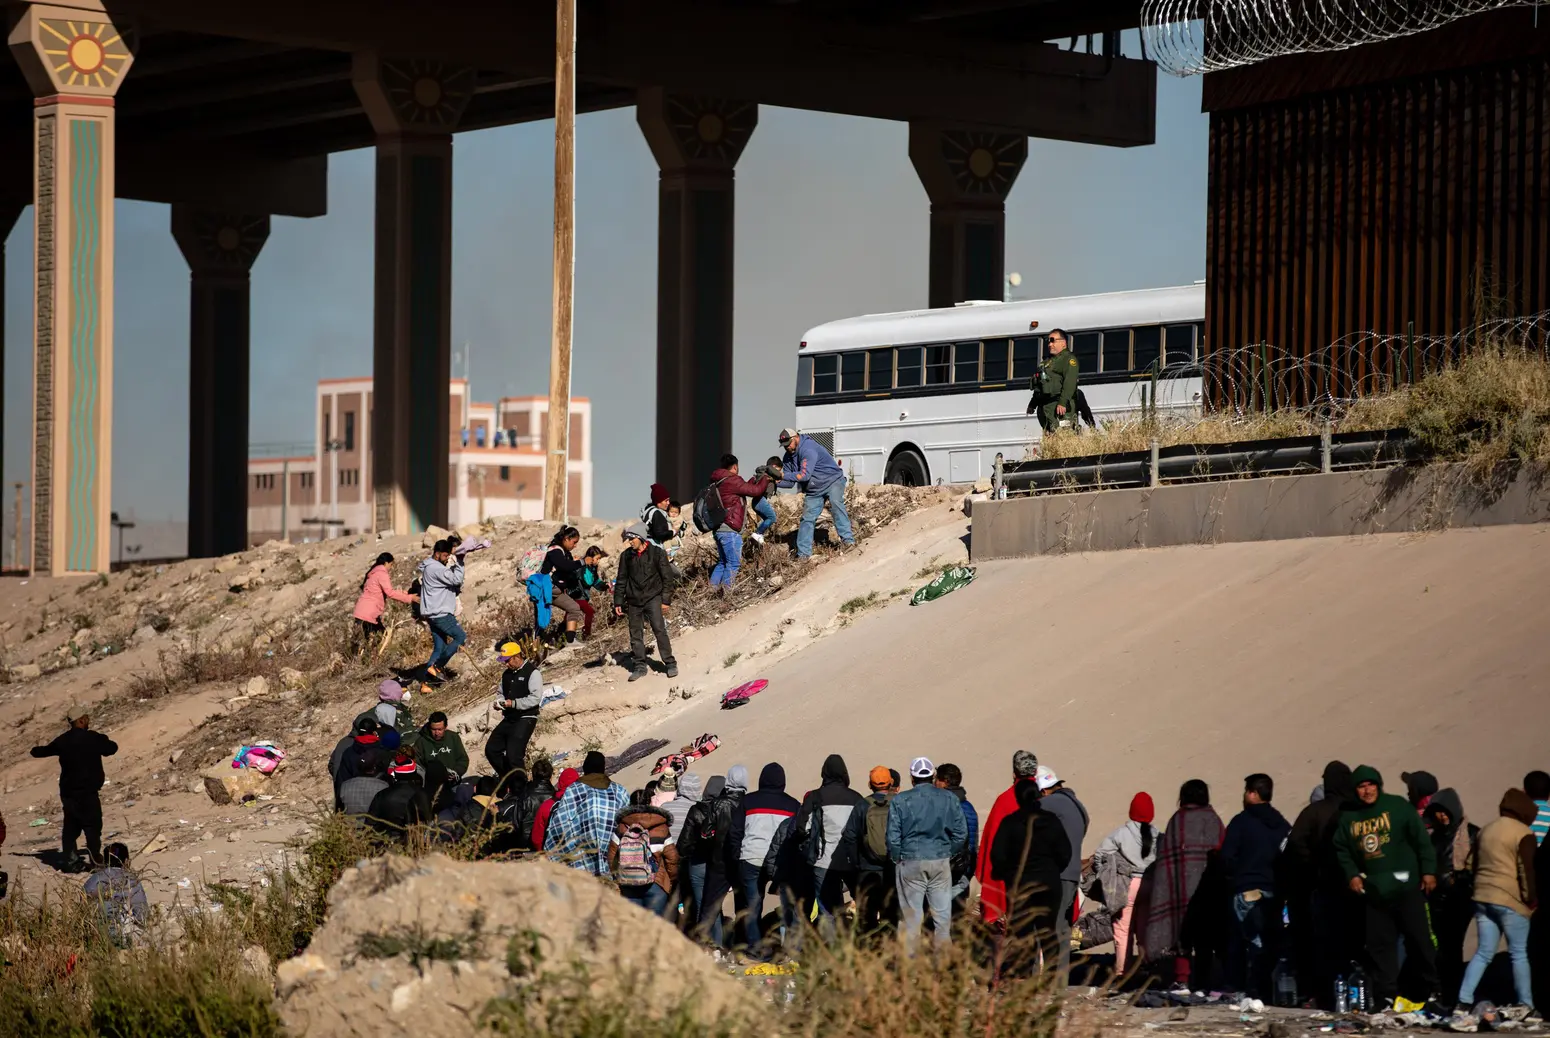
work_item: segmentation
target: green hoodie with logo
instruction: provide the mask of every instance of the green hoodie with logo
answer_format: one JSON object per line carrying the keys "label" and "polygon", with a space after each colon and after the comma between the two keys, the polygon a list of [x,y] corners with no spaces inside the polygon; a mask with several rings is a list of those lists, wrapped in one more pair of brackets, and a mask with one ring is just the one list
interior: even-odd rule
{"label": "green hoodie with logo", "polygon": [[1380,794],[1372,806],[1355,801],[1355,809],[1341,811],[1335,835],[1335,852],[1347,879],[1362,875],[1367,896],[1389,899],[1405,891],[1419,889],[1422,875],[1435,875],[1436,865],[1435,853],[1418,812],[1405,798],[1382,793],[1382,777],[1376,769],[1366,765],[1356,768],[1351,779],[1356,786],[1369,781],[1379,786]]}

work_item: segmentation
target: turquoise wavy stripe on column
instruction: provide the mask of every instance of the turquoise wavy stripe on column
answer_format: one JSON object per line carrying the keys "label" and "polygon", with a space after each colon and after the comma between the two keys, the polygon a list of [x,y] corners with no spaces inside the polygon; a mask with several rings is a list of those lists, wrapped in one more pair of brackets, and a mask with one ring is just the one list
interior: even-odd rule
{"label": "turquoise wavy stripe on column", "polygon": [[79,572],[96,569],[99,503],[98,450],[101,379],[101,312],[107,301],[101,300],[102,202],[101,198],[103,125],[98,120],[72,119],[70,129],[71,177],[69,207],[72,232],[70,246],[70,372],[69,383],[66,560],[67,570]]}

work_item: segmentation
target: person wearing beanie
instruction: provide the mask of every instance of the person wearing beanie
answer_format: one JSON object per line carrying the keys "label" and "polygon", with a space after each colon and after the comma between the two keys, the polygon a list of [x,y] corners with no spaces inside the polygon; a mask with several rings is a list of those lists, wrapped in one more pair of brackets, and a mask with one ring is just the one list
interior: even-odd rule
{"label": "person wearing beanie", "polygon": [[763,870],[776,832],[782,823],[794,816],[801,805],[786,792],[786,776],[782,765],[773,762],[765,765],[761,771],[757,789],[743,797],[743,831],[739,859],[739,873],[734,902],[737,913],[743,924],[746,944],[755,955],[761,954],[762,937],[761,922],[764,900]]}
{"label": "person wearing beanie", "polygon": [[743,804],[750,777],[745,766],[737,764],[728,769],[721,791],[708,797],[692,810],[683,830],[681,853],[703,870],[703,880],[695,879],[698,888],[696,921],[699,935],[718,947],[726,943],[722,919],[723,903],[739,874],[745,818]]}
{"label": "person wearing beanie", "polygon": [[926,757],[916,757],[910,764],[912,787],[897,794],[889,804],[886,833],[888,857],[895,863],[896,887],[901,913],[901,932],[906,948],[911,950],[919,938],[926,906],[930,909],[937,948],[951,944],[951,912],[952,894],[951,859],[965,847],[968,836],[966,820],[957,797],[935,784],[936,766]]}
{"label": "person wearing beanie", "polygon": [[621,550],[614,588],[613,604],[615,616],[627,617],[631,641],[632,666],[630,682],[649,674],[643,628],[649,621],[667,677],[674,678],[678,672],[666,626],[676,579],[674,568],[662,548],[650,541],[645,524],[636,522],[622,533],[626,546]]}
{"label": "person wearing beanie", "polygon": [[649,490],[649,500],[640,512],[640,521],[644,524],[649,542],[662,548],[675,535],[667,512],[671,502],[671,494],[662,483],[653,483]]}
{"label": "person wearing beanie", "polygon": [[650,797],[650,806],[663,806],[677,797],[678,779],[676,772],[666,771],[654,784],[654,788]]}
{"label": "person wearing beanie", "polygon": [[431,801],[422,780],[422,774],[413,756],[400,750],[387,766],[387,786],[372,799],[368,813],[372,826],[385,834],[407,842],[411,826],[428,823],[434,819]]}
{"label": "person wearing beanie", "polygon": [[1356,801],[1341,813],[1334,845],[1350,890],[1359,897],[1364,913],[1367,955],[1374,967],[1372,982],[1378,1005],[1390,1004],[1398,991],[1398,940],[1403,937],[1407,953],[1406,968],[1416,973],[1418,982],[1429,993],[1437,991],[1439,981],[1425,898],[1436,886],[1436,855],[1415,808],[1407,799],[1384,793],[1381,773],[1366,764],[1353,770]]}
{"label": "person wearing beanie", "polygon": [[357,725],[361,719],[369,717],[377,722],[379,733],[387,729],[396,730],[401,735],[409,735],[417,729],[410,711],[411,692],[395,679],[389,678],[379,682],[376,691],[377,704],[356,717]]}
{"label": "person wearing beanie", "polygon": [[1536,1005],[1528,954],[1530,919],[1537,905],[1535,862],[1537,844],[1531,827],[1537,815],[1537,804],[1523,789],[1511,788],[1504,794],[1499,807],[1499,817],[1481,829],[1477,843],[1474,883],[1475,919],[1478,936],[1478,947],[1466,970],[1457,1000],[1461,1009],[1473,1005],[1477,986],[1494,957],[1501,938],[1506,937],[1518,1003],[1527,1006]]}
{"label": "person wearing beanie", "polygon": [[987,925],[996,923],[1005,910],[1005,887],[990,873],[989,850],[995,838],[997,829],[1003,820],[1018,810],[1016,792],[1017,782],[1034,779],[1039,764],[1032,750],[1017,750],[1012,755],[1012,785],[998,795],[984,823],[980,839],[980,850],[975,870],[981,881],[980,903],[982,918]]}
{"label": "person wearing beanie", "polygon": [[1151,796],[1145,792],[1137,792],[1130,803],[1127,822],[1109,834],[1099,843],[1092,857],[1093,867],[1102,880],[1113,876],[1113,882],[1103,882],[1103,890],[1113,923],[1116,975],[1124,976],[1134,954],[1132,936],[1134,911],[1143,873],[1156,860],[1158,835],[1154,827],[1155,809]]}
{"label": "person wearing beanie", "polygon": [[[833,932],[835,912],[842,906],[845,886],[853,886],[857,870],[858,850],[850,824],[855,809],[865,799],[851,788],[848,768],[841,754],[831,754],[825,760],[820,770],[821,786],[805,795],[792,824],[793,834],[808,834],[804,849],[806,862],[811,870],[811,887],[788,884],[788,888],[815,901],[820,929],[828,936]],[[811,919],[811,903],[803,906]]]}
{"label": "person wearing beanie", "polygon": [[1230,986],[1257,998],[1270,997],[1271,947],[1279,930],[1279,906],[1276,879],[1277,863],[1291,826],[1271,803],[1274,785],[1270,775],[1255,772],[1244,779],[1243,810],[1228,823],[1220,857],[1232,897],[1232,919],[1226,963]]}
{"label": "person wearing beanie", "polygon": [[67,729],[48,744],[31,748],[30,755],[34,758],[57,757],[60,769],[58,789],[63,813],[61,845],[64,858],[62,869],[68,872],[83,870],[87,865],[78,855],[78,840],[84,834],[90,865],[100,866],[103,860],[101,856],[102,809],[99,791],[106,781],[102,758],[116,754],[118,745],[104,734],[90,729],[88,713],[71,709]]}
{"label": "person wearing beanie", "polygon": [[619,812],[628,804],[628,795],[624,788],[606,775],[606,759],[600,751],[589,751],[584,759],[581,778],[561,794],[549,818],[545,834],[545,850],[552,859],[600,877],[609,874],[608,854]]}
{"label": "person wearing beanie", "polygon": [[1319,788],[1323,794],[1303,808],[1294,821],[1286,842],[1285,855],[1292,868],[1283,870],[1291,885],[1285,893],[1295,964],[1301,987],[1308,987],[1321,1009],[1333,1010],[1333,982],[1358,954],[1348,927],[1356,915],[1344,871],[1335,854],[1334,841],[1341,813],[1356,800],[1350,766],[1333,759],[1323,769]]}
{"label": "person wearing beanie", "polygon": [[[387,748],[382,741],[383,734],[374,717],[368,713],[357,718],[354,724],[354,731],[348,742],[336,749],[338,762],[333,771],[336,810],[344,810],[344,805],[339,793],[344,783],[360,775],[381,773],[397,745]],[[397,735],[394,730],[388,729],[389,734]]]}
{"label": "person wearing beanie", "polygon": [[878,764],[868,774],[869,795],[853,809],[846,842],[853,841],[857,849],[857,879],[854,894],[858,926],[863,933],[896,927],[898,922],[897,878],[894,863],[888,856],[886,839],[889,804],[897,790],[894,770]]}

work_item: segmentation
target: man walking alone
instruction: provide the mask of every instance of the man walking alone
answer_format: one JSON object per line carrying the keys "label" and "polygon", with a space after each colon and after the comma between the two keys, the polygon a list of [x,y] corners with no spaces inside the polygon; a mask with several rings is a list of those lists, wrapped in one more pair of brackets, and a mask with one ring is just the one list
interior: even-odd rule
{"label": "man walking alone", "polygon": [[70,728],[47,745],[32,748],[31,756],[35,758],[58,757],[60,765],[59,794],[63,809],[62,844],[64,871],[79,871],[84,867],[77,850],[78,837],[84,833],[91,864],[99,867],[104,863],[101,855],[102,810],[99,792],[105,780],[102,758],[116,754],[118,745],[102,733],[90,730],[88,715],[83,713],[70,719]]}
{"label": "man walking alone", "polygon": [[966,819],[957,796],[934,784],[936,769],[929,759],[920,757],[911,762],[912,788],[896,795],[889,804],[886,841],[889,857],[896,865],[896,881],[901,911],[901,931],[906,947],[912,950],[919,937],[923,919],[923,904],[930,904],[936,945],[951,944],[952,857],[965,846],[968,836]]}
{"label": "man walking alone", "polygon": [[649,674],[644,639],[644,626],[649,621],[667,677],[674,678],[678,673],[666,626],[666,615],[671,605],[674,580],[672,566],[663,550],[649,540],[645,524],[637,522],[622,532],[626,547],[621,551],[614,591],[615,616],[628,616],[633,666],[630,682]]}

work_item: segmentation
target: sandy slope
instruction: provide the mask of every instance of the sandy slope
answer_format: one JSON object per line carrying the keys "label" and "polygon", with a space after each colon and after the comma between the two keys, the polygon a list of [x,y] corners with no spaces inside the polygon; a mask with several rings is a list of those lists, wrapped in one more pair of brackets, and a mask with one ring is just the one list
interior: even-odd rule
{"label": "sandy slope", "polygon": [[[712,698],[689,702],[675,717],[643,730],[678,742],[708,730],[722,735],[722,747],[697,768],[706,775],[745,762],[754,774],[769,759],[785,763],[795,795],[816,783],[820,762],[831,751],[845,754],[855,785],[877,762],[905,770],[912,755],[961,765],[971,797],[985,808],[1008,781],[1011,751],[1027,746],[1069,781],[1093,811],[1092,843],[1121,821],[1133,792],[1148,789],[1164,811],[1184,778],[1206,778],[1223,813],[1236,810],[1244,774],[1265,769],[1281,782],[1278,804],[1290,815],[1302,806],[1328,758],[1376,764],[1397,788],[1400,770],[1425,768],[1459,789],[1468,812],[1480,822],[1493,817],[1500,794],[1532,767],[1550,767],[1550,720],[1543,714],[1550,650],[1543,623],[1550,612],[1550,527],[1514,527],[1417,537],[1385,536],[1166,549],[1010,561],[983,565],[975,584],[932,605],[911,608],[900,600],[858,620],[850,629],[766,668],[736,668],[738,679],[758,673],[772,683],[751,705],[725,713]],[[630,784],[643,782],[649,761],[625,772]]]}

